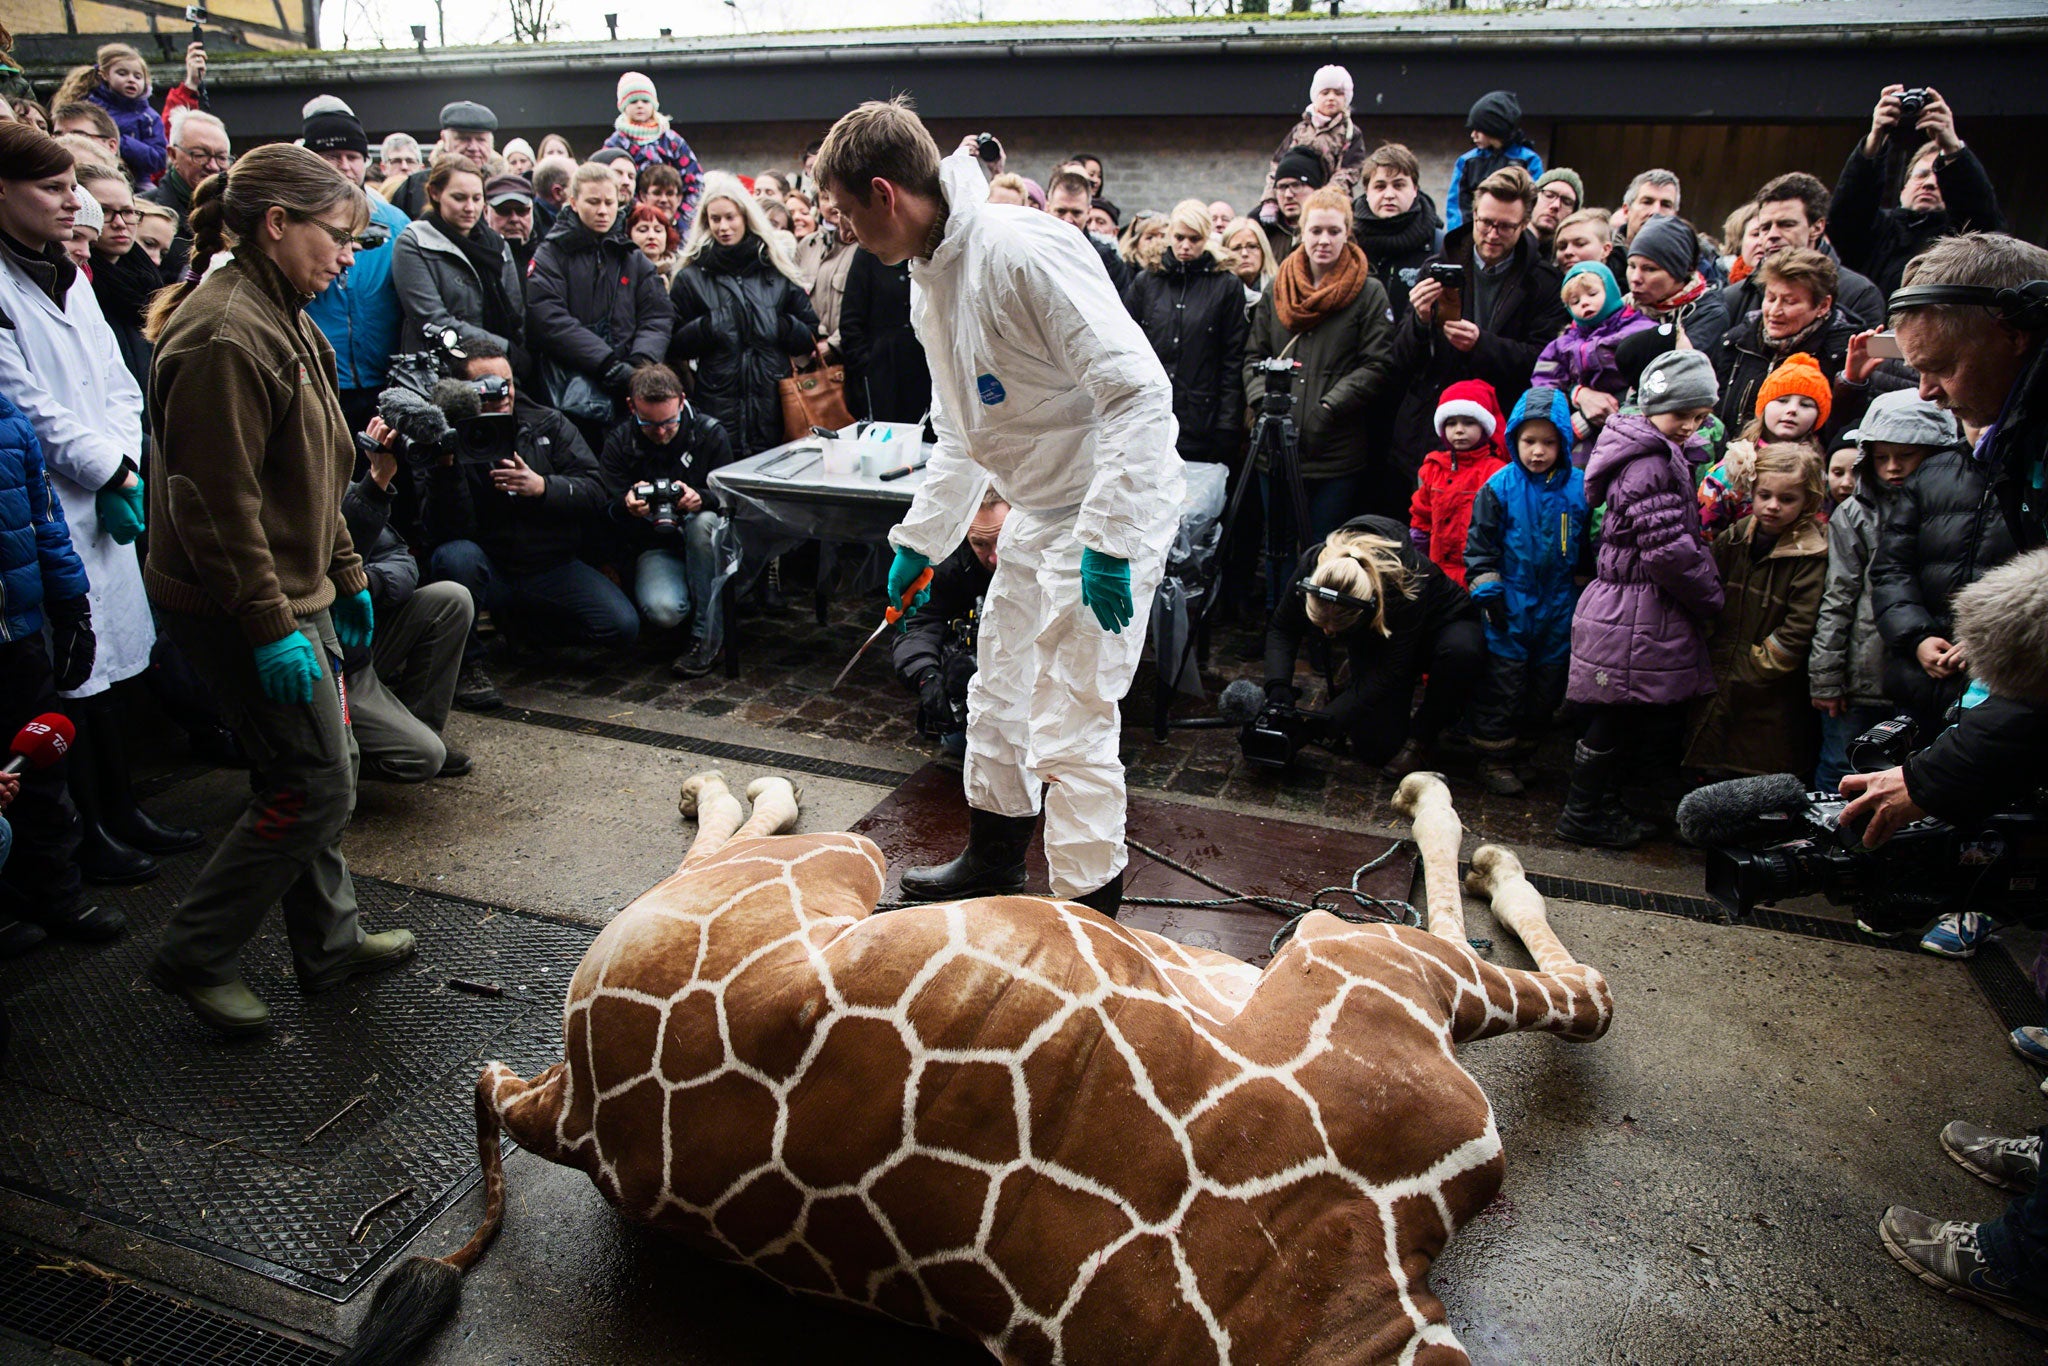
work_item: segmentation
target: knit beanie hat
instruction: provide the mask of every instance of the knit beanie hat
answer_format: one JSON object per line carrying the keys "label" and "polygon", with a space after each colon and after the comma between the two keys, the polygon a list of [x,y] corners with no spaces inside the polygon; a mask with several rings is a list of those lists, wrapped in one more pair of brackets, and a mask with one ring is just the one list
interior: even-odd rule
{"label": "knit beanie hat", "polygon": [[1689,281],[1697,270],[1698,244],[1694,233],[1683,221],[1673,216],[1659,216],[1649,220],[1639,228],[1627,247],[1627,257],[1643,257],[1681,282]]}
{"label": "knit beanie hat", "polygon": [[1584,206],[1584,191],[1583,182],[1578,173],[1568,167],[1552,167],[1544,172],[1535,182],[1535,188],[1538,192],[1547,184],[1554,182],[1562,182],[1570,186],[1576,206]]}
{"label": "knit beanie hat", "polygon": [[74,215],[74,227],[92,229],[96,232],[104,232],[104,213],[100,204],[89,192],[81,190],[74,193],[78,203],[78,208]]}
{"label": "knit beanie hat", "polygon": [[367,137],[359,120],[348,105],[337,97],[322,95],[308,102],[302,112],[302,145],[311,151],[352,151],[367,157],[369,149]]}
{"label": "knit beanie hat", "polygon": [[530,160],[537,160],[531,145],[525,138],[516,137],[506,142],[500,153],[508,160],[516,154],[522,154]]}
{"label": "knit beanie hat", "polygon": [[1342,91],[1347,107],[1351,104],[1354,92],[1354,81],[1347,69],[1340,65],[1330,64],[1319,68],[1314,77],[1311,88],[1311,103],[1323,90],[1338,89]]}
{"label": "knit beanie hat", "polygon": [[1564,276],[1564,285],[1568,286],[1573,279],[1582,276],[1593,276],[1601,285],[1604,297],[1601,309],[1591,320],[1580,320],[1574,315],[1574,323],[1582,329],[1589,329],[1606,321],[1623,307],[1623,293],[1609,269],[1603,262],[1587,261],[1575,264]]}
{"label": "knit beanie hat", "polygon": [[1637,387],[1642,411],[1648,415],[1713,407],[1718,397],[1717,383],[1711,363],[1704,354],[1696,350],[1672,350],[1656,357],[1644,367]]}
{"label": "knit beanie hat", "polygon": [[1504,421],[1495,390],[1484,380],[1466,380],[1453,383],[1444,390],[1435,411],[1434,423],[1437,434],[1441,439],[1447,421],[1455,417],[1468,418],[1479,422],[1489,441],[1497,443]]}
{"label": "knit beanie hat", "polygon": [[1322,156],[1310,146],[1298,145],[1285,153],[1275,167],[1273,175],[1275,182],[1290,178],[1299,180],[1314,188],[1322,188],[1328,181],[1328,169]]}
{"label": "knit beanie hat", "polygon": [[1500,90],[1486,93],[1472,106],[1468,116],[1467,127],[1507,142],[1511,141],[1519,126],[1522,112],[1516,95],[1513,91]]}
{"label": "knit beanie hat", "polygon": [[622,112],[628,101],[634,98],[646,98],[658,111],[659,105],[654,83],[648,75],[630,70],[619,78],[616,88],[616,108]]}
{"label": "knit beanie hat", "polygon": [[1816,428],[1826,425],[1831,409],[1831,386],[1813,356],[1802,352],[1789,356],[1767,375],[1759,388],[1755,404],[1755,413],[1760,416],[1769,402],[1782,396],[1799,395],[1810,398],[1819,407]]}

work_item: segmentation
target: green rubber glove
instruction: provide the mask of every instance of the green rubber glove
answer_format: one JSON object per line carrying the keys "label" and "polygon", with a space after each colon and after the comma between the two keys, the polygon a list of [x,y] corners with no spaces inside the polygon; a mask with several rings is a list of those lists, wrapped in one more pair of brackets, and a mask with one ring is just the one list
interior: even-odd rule
{"label": "green rubber glove", "polygon": [[320,666],[313,646],[299,630],[278,640],[255,647],[254,654],[259,680],[264,694],[270,701],[282,705],[303,705],[312,702],[314,686],[320,675]]}
{"label": "green rubber glove", "polygon": [[906,605],[903,600],[911,584],[932,564],[924,555],[898,546],[886,581],[890,606],[902,606],[906,619],[927,602],[930,595],[929,587],[921,591]]}
{"label": "green rubber glove", "polygon": [[143,531],[146,504],[143,480],[138,474],[133,487],[120,489],[102,489],[95,497],[95,507],[100,524],[117,544],[125,545],[133,543]]}
{"label": "green rubber glove", "polygon": [[1103,629],[1117,635],[1131,622],[1134,612],[1131,593],[1129,562],[1085,547],[1082,552],[1080,567],[1081,601],[1092,610]]}
{"label": "green rubber glove", "polygon": [[374,616],[371,596],[367,590],[360,590],[353,595],[337,597],[330,610],[330,617],[337,637],[345,650],[352,651],[368,647],[371,642],[374,626]]}

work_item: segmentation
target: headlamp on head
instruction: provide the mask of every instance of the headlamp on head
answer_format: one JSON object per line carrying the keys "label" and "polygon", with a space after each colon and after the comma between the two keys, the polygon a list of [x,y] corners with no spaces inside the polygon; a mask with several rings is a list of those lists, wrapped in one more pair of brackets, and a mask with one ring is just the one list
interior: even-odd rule
{"label": "headlamp on head", "polygon": [[1374,613],[1377,609],[1377,604],[1369,599],[1363,599],[1317,583],[1308,577],[1297,581],[1296,588],[1308,597],[1338,608],[1353,610],[1363,613]]}

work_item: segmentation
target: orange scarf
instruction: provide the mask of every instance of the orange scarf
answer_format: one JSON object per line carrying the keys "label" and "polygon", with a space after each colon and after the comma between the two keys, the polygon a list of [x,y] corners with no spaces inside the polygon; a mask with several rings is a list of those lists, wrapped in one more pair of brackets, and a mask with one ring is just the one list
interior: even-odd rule
{"label": "orange scarf", "polygon": [[1273,287],[1278,320],[1290,334],[1311,330],[1326,318],[1351,304],[1357,298],[1369,276],[1367,257],[1355,243],[1347,242],[1339,258],[1319,285],[1313,283],[1305,247],[1299,247],[1282,262]]}

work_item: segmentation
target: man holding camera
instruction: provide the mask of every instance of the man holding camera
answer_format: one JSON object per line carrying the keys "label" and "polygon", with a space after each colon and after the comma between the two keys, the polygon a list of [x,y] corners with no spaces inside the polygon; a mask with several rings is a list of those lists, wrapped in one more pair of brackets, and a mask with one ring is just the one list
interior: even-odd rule
{"label": "man holding camera", "polygon": [[[1920,374],[1920,393],[1982,432],[1973,457],[1983,464],[1989,498],[2022,553],[2048,544],[2048,508],[2042,492],[2048,457],[2048,251],[1997,233],[1971,233],[1938,242],[1909,264],[1891,302],[1896,339],[1905,359]],[[2019,639],[1989,653],[1970,624],[1972,588],[1958,598],[1957,654],[1977,684],[1955,724],[1897,768],[1843,778],[1844,826],[1863,825],[1863,844],[1875,849],[1906,824],[1930,815],[1964,828],[2031,801],[2048,766],[2048,642],[2042,641],[2041,555],[1988,574],[1981,587],[2013,595],[2000,623]],[[1942,1143],[1964,1167],[2005,1188],[2028,1191],[2001,1218],[1982,1225],[1938,1220],[1900,1206],[1887,1210],[1879,1232],[1890,1253],[1922,1280],[2023,1322],[2048,1329],[2048,1197],[2036,1194],[2041,1138],[2005,1139],[1957,1122],[1942,1132]]]}
{"label": "man holding camera", "polygon": [[669,631],[694,614],[690,645],[672,666],[677,676],[694,679],[714,669],[723,643],[717,532],[726,508],[722,496],[710,486],[708,475],[734,458],[723,424],[688,405],[677,374],[666,365],[653,364],[636,369],[628,387],[628,417],[609,431],[599,462],[613,521],[626,523],[633,564],[634,598],[652,625]]}
{"label": "man holding camera", "polygon": [[[2004,227],[1993,186],[1981,162],[1956,133],[1953,112],[1936,89],[1886,85],[1873,112],[1870,130],[1849,155],[1827,209],[1828,234],[1843,262],[1869,277],[1887,296],[1899,286],[1905,265],[1939,238],[1965,232],[1998,232]],[[1883,205],[1890,151],[1915,131],[1928,138],[1911,156],[1896,208]]]}
{"label": "man holding camera", "polygon": [[[462,379],[479,384],[484,415],[513,414],[517,420],[510,454],[463,449],[461,423],[453,447],[437,455],[428,470],[425,522],[437,546],[431,558],[431,579],[460,582],[489,611],[500,633],[528,635],[538,641],[606,647],[631,645],[638,635],[638,618],[631,601],[603,574],[577,557],[582,537],[607,503],[597,461],[564,415],[518,396],[503,348],[485,339],[466,340]],[[491,710],[503,702],[480,666],[482,646],[472,629],[454,699],[465,710]]]}

